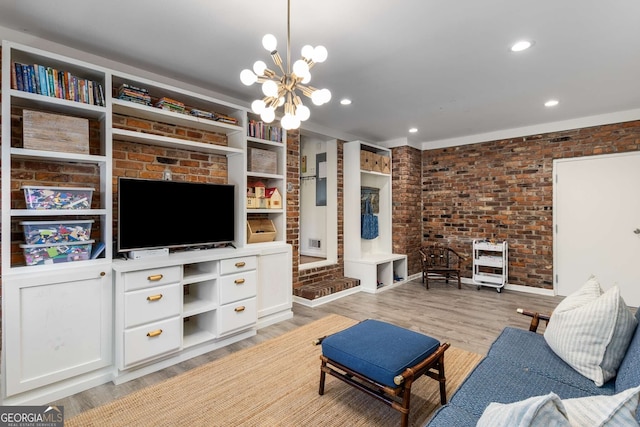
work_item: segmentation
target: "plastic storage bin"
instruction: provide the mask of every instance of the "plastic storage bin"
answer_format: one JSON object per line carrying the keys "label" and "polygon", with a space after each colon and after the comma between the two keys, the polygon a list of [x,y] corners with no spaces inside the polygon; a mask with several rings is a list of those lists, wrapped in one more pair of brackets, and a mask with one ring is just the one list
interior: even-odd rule
{"label": "plastic storage bin", "polygon": [[19,223],[23,226],[25,243],[29,245],[62,243],[77,242],[87,242],[90,238],[91,228],[94,220],[66,220],[62,221],[25,221]]}
{"label": "plastic storage bin", "polygon": [[90,259],[91,255],[93,240],[89,240],[85,242],[67,243],[61,243],[46,245],[31,245],[25,244],[20,246],[23,250],[27,266],[70,262],[86,260]]}
{"label": "plastic storage bin", "polygon": [[60,187],[22,186],[24,192],[26,204],[28,209],[40,210],[51,209],[90,209],[94,188]]}

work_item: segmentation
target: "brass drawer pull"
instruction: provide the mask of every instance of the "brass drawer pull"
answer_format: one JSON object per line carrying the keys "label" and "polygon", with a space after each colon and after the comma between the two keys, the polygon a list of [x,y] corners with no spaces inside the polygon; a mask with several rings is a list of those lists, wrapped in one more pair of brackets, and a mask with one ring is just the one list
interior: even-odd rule
{"label": "brass drawer pull", "polygon": [[155,337],[160,335],[164,331],[161,329],[156,329],[158,330],[151,331],[147,333],[147,337]]}
{"label": "brass drawer pull", "polygon": [[238,268],[244,267],[247,264],[244,262],[238,262],[234,264],[236,265],[235,266]]}
{"label": "brass drawer pull", "polygon": [[234,309],[236,313],[237,312],[242,312],[246,309],[245,306],[239,306]]}
{"label": "brass drawer pull", "polygon": [[151,302],[160,300],[163,296],[162,294],[158,294],[156,295],[152,295],[147,297],[147,300]]}
{"label": "brass drawer pull", "polygon": [[243,278],[239,279],[236,279],[234,282],[234,283],[240,285],[238,284],[242,284],[245,283],[245,279]]}
{"label": "brass drawer pull", "polygon": [[152,281],[160,281],[163,277],[163,275],[161,274],[156,274],[158,275],[154,275],[148,276],[147,280]]}

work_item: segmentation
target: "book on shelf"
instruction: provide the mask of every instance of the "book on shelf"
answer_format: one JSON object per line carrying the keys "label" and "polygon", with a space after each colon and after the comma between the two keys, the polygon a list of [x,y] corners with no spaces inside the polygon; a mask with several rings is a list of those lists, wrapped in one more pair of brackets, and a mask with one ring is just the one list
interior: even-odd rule
{"label": "book on shelf", "polygon": [[[93,80],[80,78],[71,74],[69,71],[63,71],[50,67],[39,64],[25,64],[13,61],[12,70],[11,88],[17,90],[32,93],[39,95],[74,101],[101,106],[106,106],[104,96],[97,97],[88,93],[90,86],[94,91],[96,87],[99,93],[103,93],[102,83]],[[81,87],[83,91],[81,94],[80,89]]]}
{"label": "book on shelf", "polygon": [[267,140],[274,142],[282,142],[282,128],[278,126],[265,124],[263,121],[250,120],[248,128],[248,136],[262,139]]}

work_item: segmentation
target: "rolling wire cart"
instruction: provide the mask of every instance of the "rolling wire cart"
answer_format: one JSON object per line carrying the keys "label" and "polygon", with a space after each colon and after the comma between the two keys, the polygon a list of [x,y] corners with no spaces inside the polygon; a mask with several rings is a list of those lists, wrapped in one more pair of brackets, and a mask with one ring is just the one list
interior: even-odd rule
{"label": "rolling wire cart", "polygon": [[508,276],[508,244],[506,241],[498,242],[486,239],[477,239],[473,241],[473,281],[479,291],[482,286],[495,288],[499,294],[507,282]]}

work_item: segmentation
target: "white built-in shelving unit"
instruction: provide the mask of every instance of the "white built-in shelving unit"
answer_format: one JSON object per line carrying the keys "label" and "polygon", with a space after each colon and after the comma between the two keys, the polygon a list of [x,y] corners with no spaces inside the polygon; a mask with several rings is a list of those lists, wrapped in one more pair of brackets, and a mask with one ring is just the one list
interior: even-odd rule
{"label": "white built-in shelving unit", "polygon": [[[2,315],[2,365],[1,404],[43,404],[109,381],[120,382],[176,363],[254,334],[257,328],[291,317],[292,296],[291,247],[286,242],[286,135],[281,143],[248,136],[249,109],[195,92],[9,41],[2,41],[2,48]],[[235,247],[172,253],[167,258],[123,261],[115,258],[113,246],[113,208],[116,197],[111,143],[116,140],[224,156],[227,160],[227,182],[235,186]],[[45,162],[54,165],[86,165],[97,170],[91,179],[99,182],[91,210],[30,210],[24,208],[24,197],[18,185],[21,178],[12,174],[12,163],[29,161]],[[91,237],[106,248],[98,258],[63,263],[27,266],[17,253],[21,239],[20,221],[77,219],[93,219],[97,225]],[[21,134],[14,131],[24,108],[97,121],[100,142],[99,153],[83,154],[21,148]],[[12,86],[12,71],[15,62],[48,66],[99,83],[104,91],[104,105],[94,105],[18,90]],[[134,131],[114,126],[114,115],[122,115],[169,125],[182,126],[220,134],[226,137],[227,145],[221,145]],[[145,88],[156,98],[166,97],[177,100],[192,108],[219,113],[237,119],[234,124],[161,109],[116,98],[111,95],[123,83]],[[245,194],[248,180],[258,178],[278,188],[283,200],[283,209],[247,211]],[[247,149],[251,146],[275,152],[279,167],[275,174],[255,174],[247,168]],[[255,216],[271,218],[277,231],[274,242],[247,244],[247,219]]]}
{"label": "white built-in shelving unit", "polygon": [[[365,292],[374,293],[404,283],[407,279],[407,256],[403,254],[395,254],[392,250],[392,180],[390,168],[391,160],[391,150],[386,148],[359,141],[344,143],[344,164],[362,166],[345,168],[344,177],[344,240],[345,276],[359,279],[361,288]],[[361,196],[363,187],[379,189],[379,210],[378,214],[379,234],[377,238],[368,240],[361,237]],[[375,168],[366,166],[370,153],[383,157],[387,168]]]}

